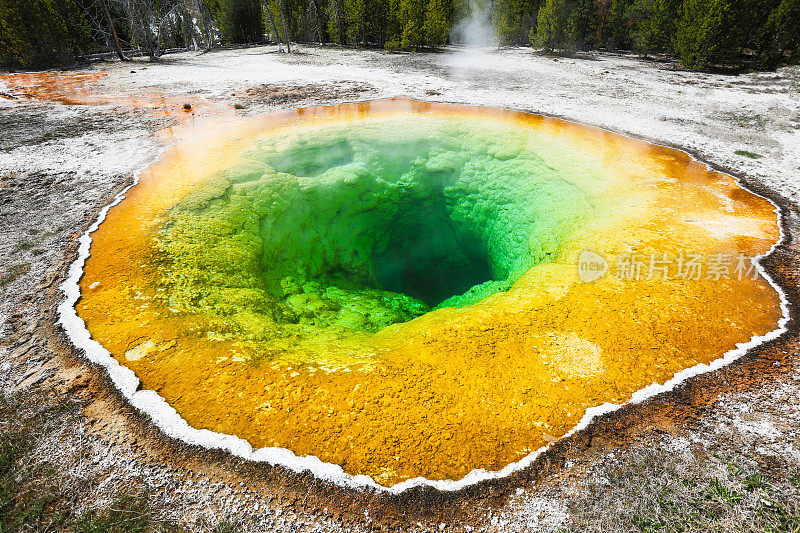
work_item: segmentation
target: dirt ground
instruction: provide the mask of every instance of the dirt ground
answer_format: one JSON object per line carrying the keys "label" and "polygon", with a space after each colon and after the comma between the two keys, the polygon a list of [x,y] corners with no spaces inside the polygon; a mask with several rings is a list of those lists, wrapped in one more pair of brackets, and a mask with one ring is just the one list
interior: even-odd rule
{"label": "dirt ground", "polygon": [[168,56],[158,63],[97,63],[78,70],[92,74],[70,84],[41,84],[41,78],[0,76],[0,151],[0,389],[3,395],[0,430],[5,434],[24,424],[34,427],[24,471],[31,475],[42,463],[56,473],[60,507],[84,517],[87,510],[108,508],[124,491],[144,492],[152,522],[200,531],[225,523],[246,531],[347,531],[389,529],[408,531],[673,530],[681,523],[688,530],[796,530],[800,525],[800,387],[797,326],[792,320],[786,335],[759,347],[725,369],[689,380],[675,390],[601,418],[585,430],[560,442],[523,472],[452,493],[419,488],[397,495],[329,486],[309,475],[247,462],[166,439],[122,400],[102,371],[85,362],[56,325],[59,286],[77,251],[76,241],[106,203],[164,148],[155,132],[188,118],[181,105],[190,102],[198,115],[215,106],[250,115],[284,108],[403,95],[425,100],[498,106],[559,116],[681,148],[741,178],[744,184],[782,206],[784,241],[764,263],[787,294],[793,317],[799,300],[800,162],[800,68],[729,76],[684,72],[671,64],[610,55],[547,59],[520,48],[487,53],[403,54],[307,47],[288,57],[267,48]]}

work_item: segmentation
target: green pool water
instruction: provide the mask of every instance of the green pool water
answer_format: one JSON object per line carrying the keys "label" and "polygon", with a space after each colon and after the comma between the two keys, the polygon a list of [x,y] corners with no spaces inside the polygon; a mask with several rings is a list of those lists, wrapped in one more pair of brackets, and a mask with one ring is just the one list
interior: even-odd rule
{"label": "green pool water", "polygon": [[472,118],[414,117],[366,120],[282,133],[258,142],[246,156],[187,197],[169,212],[158,240],[164,298],[174,311],[200,313],[226,318],[225,334],[256,341],[317,330],[374,332],[390,324],[407,321],[440,307],[464,307],[511,286],[531,266],[551,260],[564,237],[591,212],[591,190],[603,179],[527,128]]}

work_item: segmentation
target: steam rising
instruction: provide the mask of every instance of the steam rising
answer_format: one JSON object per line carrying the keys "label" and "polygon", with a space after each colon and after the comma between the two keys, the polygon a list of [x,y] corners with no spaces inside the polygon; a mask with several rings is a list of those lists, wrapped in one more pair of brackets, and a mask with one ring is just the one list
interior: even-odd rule
{"label": "steam rising", "polygon": [[463,45],[470,49],[477,49],[493,47],[497,45],[497,41],[491,19],[490,7],[480,0],[469,0],[469,12],[467,16],[454,25],[451,31],[450,39],[453,44]]}
{"label": "steam rising", "polygon": [[[485,0],[469,0],[468,11],[462,19],[452,27],[450,35],[451,43],[458,45],[458,49],[444,58],[444,62],[451,70],[451,74],[454,78],[462,80],[474,79],[478,75],[486,78],[486,72],[491,71],[496,60],[492,53],[497,41],[491,19],[491,11]],[[491,84],[497,83],[491,76],[485,80]]]}

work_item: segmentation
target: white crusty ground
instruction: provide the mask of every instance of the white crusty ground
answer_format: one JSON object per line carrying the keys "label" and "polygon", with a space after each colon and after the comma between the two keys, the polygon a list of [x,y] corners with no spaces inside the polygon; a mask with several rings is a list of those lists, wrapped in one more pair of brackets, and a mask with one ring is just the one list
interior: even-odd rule
{"label": "white crusty ground", "polygon": [[[405,96],[428,100],[514,108],[562,117],[697,151],[707,161],[735,169],[782,191],[789,199],[800,200],[800,67],[786,67],[774,72],[749,73],[736,76],[675,71],[673,63],[646,61],[626,56],[599,55],[579,58],[552,58],[534,54],[529,48],[508,48],[489,53],[408,54],[311,46],[303,46],[293,55],[278,54],[273,47],[221,51],[204,54],[187,53],[165,56],[163,62],[139,64],[98,63],[89,68],[110,73],[98,83],[98,92],[133,95],[157,91],[171,95],[202,96],[224,100],[230,93],[261,84],[303,84],[354,81],[373,85],[377,97]],[[764,156],[756,160],[733,153],[744,149]],[[0,99],[0,107],[14,105],[12,100]]]}
{"label": "white crusty ground", "polygon": [[[632,57],[601,55],[590,58],[551,58],[533,54],[529,48],[502,49],[493,53],[405,54],[303,46],[296,55],[277,54],[270,47],[199,54],[190,53],[167,56],[162,63],[147,64],[145,70],[117,64],[96,64],[92,69],[110,72],[100,83],[99,91],[134,94],[156,90],[172,95],[201,95],[223,100],[230,93],[259,84],[361,82],[374,86],[378,97],[405,96],[428,100],[507,107],[558,116],[694,150],[706,160],[735,169],[783,190],[787,196],[797,200],[800,187],[800,67],[787,67],[775,72],[749,73],[736,76],[678,71],[671,63],[643,61]],[[765,156],[756,160],[734,154],[735,150],[746,150]]]}
{"label": "white crusty ground", "polygon": [[[629,57],[602,55],[589,58],[549,58],[532,54],[529,49],[506,49],[488,53],[408,54],[302,46],[297,54],[286,56],[269,47],[199,54],[189,53],[167,56],[162,63],[119,64],[106,62],[89,68],[108,72],[95,90],[112,94],[135,94],[161,92],[171,95],[225,100],[229,95],[262,84],[330,84],[355,81],[372,87],[368,97],[407,96],[423,100],[506,107],[558,116],[689,149],[707,161],[730,168],[780,194],[796,206],[800,203],[800,67],[785,67],[774,73],[754,73],[732,76],[676,71],[670,63],[645,62]],[[132,172],[157,153],[158,147],[144,130],[134,128],[115,133],[104,132],[52,140],[34,147],[25,146],[0,152],[0,172],[68,171],[97,176],[103,187],[108,187],[108,178]],[[556,527],[567,519],[563,497],[548,498],[523,492],[490,524],[499,530],[535,527]],[[775,418],[732,408],[714,431],[734,430],[764,441],[764,447],[776,442]],[[0,113],[15,112],[14,106],[27,105],[25,101],[0,99]],[[74,107],[55,105],[49,111],[54,115],[76,113]],[[763,155],[758,160],[735,154],[738,149]],[[785,396],[791,406],[799,403],[796,392]],[[270,110],[254,106],[248,113]],[[10,92],[1,81],[0,92]],[[783,454],[797,451],[781,448]]]}

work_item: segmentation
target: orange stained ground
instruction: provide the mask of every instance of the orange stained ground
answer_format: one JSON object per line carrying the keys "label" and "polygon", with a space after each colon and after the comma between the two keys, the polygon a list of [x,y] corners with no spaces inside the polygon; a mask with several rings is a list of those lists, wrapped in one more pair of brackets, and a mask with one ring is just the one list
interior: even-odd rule
{"label": "orange stained ground", "polygon": [[[77,307],[93,337],[140,377],[145,388],[156,390],[193,426],[246,438],[254,447],[277,446],[341,465],[350,474],[367,474],[386,486],[420,475],[432,479],[457,479],[477,468],[497,470],[568,432],[591,406],[628,400],[633,392],[653,382],[663,383],[684,368],[714,360],[740,343],[775,329],[781,314],[777,293],[763,278],[686,280],[617,280],[612,274],[590,284],[578,280],[574,257],[588,247],[611,259],[632,252],[649,258],[649,253],[762,254],[780,237],[773,205],[739,187],[732,177],[711,171],[681,152],[564,121],[503,110],[421,103],[401,99],[288,111],[249,119],[196,122],[176,134],[185,140],[167,149],[161,159],[141,174],[141,180],[114,209],[96,233],[81,285],[82,298]],[[355,334],[351,342],[332,346],[321,340],[302,349],[340,351],[339,361],[352,361],[337,368],[283,361],[248,364],[248,343],[213,340],[213,327],[198,316],[175,315],[160,307],[153,295],[157,274],[151,263],[153,236],[165,213],[195,186],[229,165],[257,139],[296,125],[336,123],[405,113],[480,117],[538,129],[579,152],[595,154],[615,180],[598,208],[601,216],[585,225],[565,245],[559,261],[534,267],[506,293],[498,293],[471,307],[439,310],[373,334]]]}
{"label": "orange stained ground", "polygon": [[[13,97],[3,96],[5,100],[21,102],[28,100],[36,100],[56,102],[66,105],[112,106],[121,110],[128,109],[143,109],[149,111],[151,115],[170,117],[180,124],[192,120],[196,111],[221,115],[231,115],[235,114],[231,106],[223,105],[216,105],[201,98],[181,99],[163,94],[142,92],[131,86],[127,92],[111,91],[104,84],[106,72],[79,72],[73,73],[51,72],[28,73],[0,75],[0,83],[10,88]],[[129,65],[134,69],[146,68],[135,62]],[[185,103],[190,103],[192,108],[188,110],[182,108]]]}

